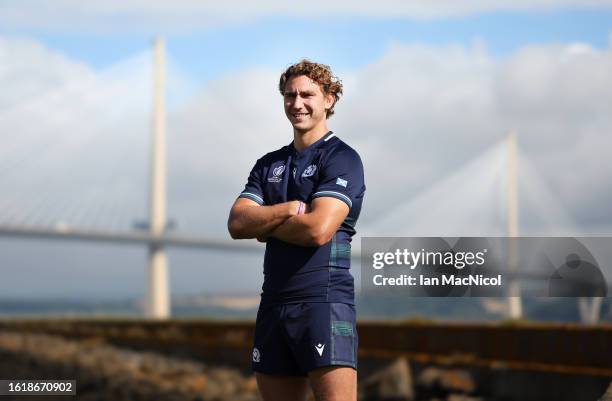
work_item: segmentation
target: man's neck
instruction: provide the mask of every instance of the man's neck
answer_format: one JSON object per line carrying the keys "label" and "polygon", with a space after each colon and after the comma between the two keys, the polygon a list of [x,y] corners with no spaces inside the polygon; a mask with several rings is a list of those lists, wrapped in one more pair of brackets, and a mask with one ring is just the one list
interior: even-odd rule
{"label": "man's neck", "polygon": [[329,131],[326,125],[319,128],[303,133],[294,130],[294,146],[296,150],[300,152],[320,139]]}

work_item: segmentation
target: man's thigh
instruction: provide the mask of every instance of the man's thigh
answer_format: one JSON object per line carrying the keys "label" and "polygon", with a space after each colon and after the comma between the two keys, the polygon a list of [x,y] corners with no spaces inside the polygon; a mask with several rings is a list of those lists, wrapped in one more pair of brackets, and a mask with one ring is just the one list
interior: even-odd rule
{"label": "man's thigh", "polygon": [[287,338],[284,334],[283,323],[284,306],[274,306],[260,307],[257,316],[252,361],[252,367],[253,371],[269,375],[288,376],[301,376],[306,379],[306,372],[302,370],[296,360]]}
{"label": "man's thigh", "polygon": [[289,345],[302,372],[308,372],[322,367],[337,366],[357,368],[357,355],[358,339],[355,320],[355,309],[353,305],[338,303],[303,303],[286,306],[286,316],[283,327],[286,332]]}
{"label": "man's thigh", "polygon": [[256,378],[259,390],[264,401],[302,401],[306,400],[308,388],[308,380],[306,377],[294,376],[286,376],[270,375],[256,372]]}
{"label": "man's thigh", "polygon": [[356,370],[350,367],[334,366],[329,366],[316,369],[309,372],[309,377],[311,385],[316,401],[356,401],[357,397],[357,374]]}

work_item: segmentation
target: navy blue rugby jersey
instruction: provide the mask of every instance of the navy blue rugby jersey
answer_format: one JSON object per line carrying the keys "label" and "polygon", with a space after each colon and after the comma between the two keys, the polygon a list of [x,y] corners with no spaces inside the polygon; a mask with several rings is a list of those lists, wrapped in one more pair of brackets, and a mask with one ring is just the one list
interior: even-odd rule
{"label": "navy blue rugby jersey", "polygon": [[350,264],[350,244],[360,212],[365,190],[363,167],[359,154],[330,131],[319,140],[300,152],[295,149],[292,143],[264,156],[257,161],[250,174],[244,190],[239,196],[250,199],[261,205],[272,205],[294,200],[310,203],[317,197],[332,197],[344,202],[349,206],[349,214],[333,236],[331,241],[319,247],[306,247],[290,244],[275,238],[267,239],[264,261],[264,280],[261,304],[272,304],[302,302],[333,302],[354,303],[354,289],[353,278],[349,272]]}

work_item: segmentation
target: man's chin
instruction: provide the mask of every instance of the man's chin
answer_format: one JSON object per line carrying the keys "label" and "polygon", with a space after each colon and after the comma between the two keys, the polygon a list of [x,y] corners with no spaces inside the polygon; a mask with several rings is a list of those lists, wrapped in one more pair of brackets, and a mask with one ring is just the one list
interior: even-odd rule
{"label": "man's chin", "polygon": [[300,133],[304,133],[309,131],[312,128],[308,125],[299,123],[292,123],[293,128],[296,132]]}

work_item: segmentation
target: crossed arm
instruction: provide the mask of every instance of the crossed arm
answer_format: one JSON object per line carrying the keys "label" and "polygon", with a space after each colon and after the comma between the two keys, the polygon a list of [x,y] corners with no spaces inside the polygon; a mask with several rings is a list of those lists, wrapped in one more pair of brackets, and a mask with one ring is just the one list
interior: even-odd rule
{"label": "crossed arm", "polygon": [[294,201],[268,206],[261,206],[250,199],[238,198],[232,207],[228,221],[228,229],[233,239],[241,239],[256,238],[263,241],[270,237],[276,238],[289,243],[302,246],[320,246],[330,241],[332,237],[349,212],[349,206],[337,199],[329,197],[315,198],[304,214],[298,215],[299,201]]}

